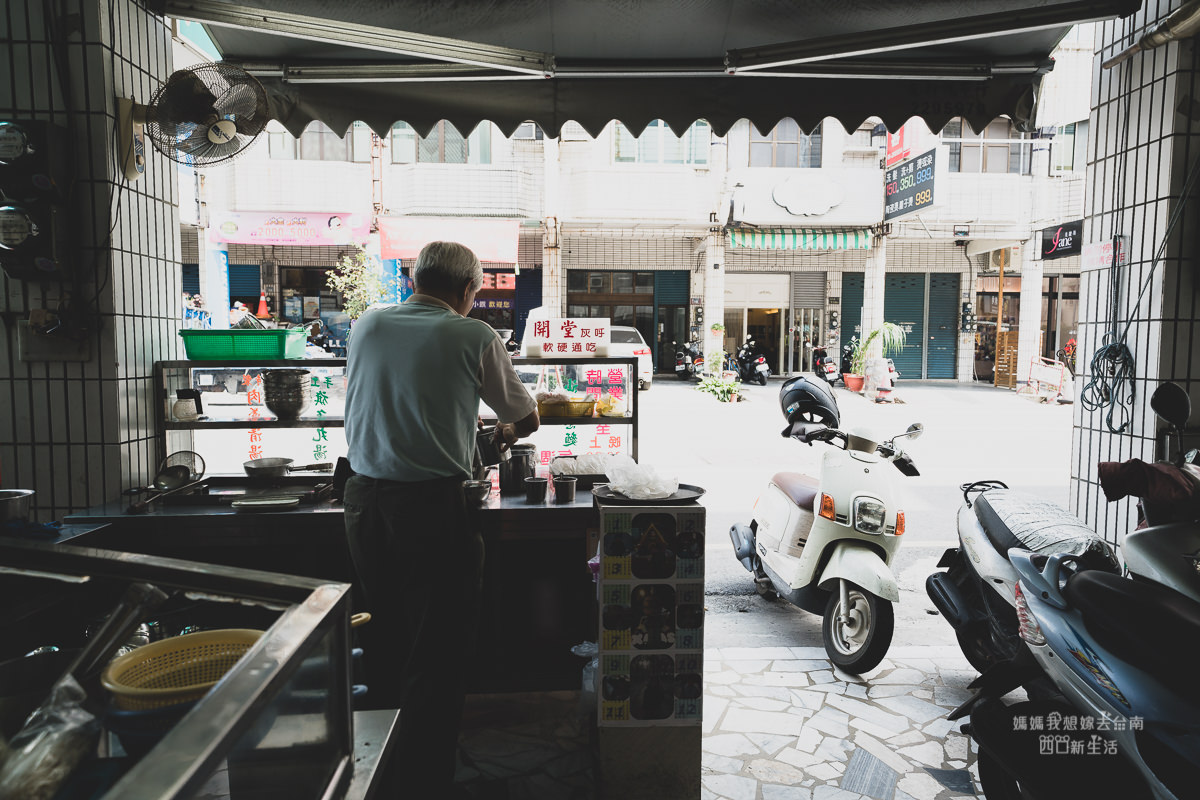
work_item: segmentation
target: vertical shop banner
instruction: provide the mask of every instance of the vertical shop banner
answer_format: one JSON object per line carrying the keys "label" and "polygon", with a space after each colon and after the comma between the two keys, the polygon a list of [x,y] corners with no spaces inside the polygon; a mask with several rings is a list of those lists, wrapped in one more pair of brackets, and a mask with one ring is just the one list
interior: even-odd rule
{"label": "vertical shop banner", "polygon": [[401,259],[382,259],[382,269],[384,292],[381,303],[403,303],[413,292],[413,283],[411,278],[402,272]]}
{"label": "vertical shop banner", "polygon": [[[888,221],[935,206],[938,199],[935,194],[935,186],[938,170],[937,147],[886,170],[885,175],[884,220]],[[944,157],[940,162],[945,163]]]}
{"label": "vertical shop banner", "polygon": [[600,506],[600,644],[597,702],[599,726],[700,725],[703,693],[704,553],[705,509],[697,505],[656,507],[649,500],[645,506]]}
{"label": "vertical shop banner", "polygon": [[208,243],[205,248],[205,274],[201,290],[205,308],[211,312],[211,328],[216,329],[228,329],[230,325],[230,313],[229,265],[227,246],[219,243]]}

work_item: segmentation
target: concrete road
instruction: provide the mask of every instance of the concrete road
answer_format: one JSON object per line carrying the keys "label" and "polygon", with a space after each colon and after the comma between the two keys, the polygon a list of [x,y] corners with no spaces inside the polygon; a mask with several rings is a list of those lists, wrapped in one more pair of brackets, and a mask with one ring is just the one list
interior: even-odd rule
{"label": "concrete road", "polygon": [[[901,600],[896,610],[895,645],[955,644],[951,630],[933,611],[923,585],[944,550],[956,543],[955,518],[962,499],[959,484],[991,477],[1065,505],[1068,492],[1072,406],[1036,404],[1005,390],[963,384],[900,382],[893,404],[876,404],[838,387],[836,391],[844,429],[866,424],[890,437],[917,421],[925,424],[925,435],[904,446],[922,473],[918,478],[895,477],[905,491],[906,537],[893,565],[901,585]],[[650,390],[640,393],[639,461],[706,489],[707,527],[706,568],[707,646],[820,646],[820,618],[780,602],[758,598],[748,574],[734,558],[727,531],[733,522],[748,522],[756,497],[772,474],[783,470],[817,474],[824,445],[807,446],[779,435],[786,424],[777,401],[781,382],[743,388],[747,401],[725,405],[687,383],[658,377]]]}

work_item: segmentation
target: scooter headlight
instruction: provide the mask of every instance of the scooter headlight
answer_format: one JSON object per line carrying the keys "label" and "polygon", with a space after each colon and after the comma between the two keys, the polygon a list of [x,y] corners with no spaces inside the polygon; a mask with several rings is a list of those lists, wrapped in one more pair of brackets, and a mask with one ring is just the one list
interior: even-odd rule
{"label": "scooter headlight", "polygon": [[885,526],[886,514],[885,506],[877,500],[870,498],[857,498],[854,503],[854,527],[862,533],[878,534],[883,532]]}

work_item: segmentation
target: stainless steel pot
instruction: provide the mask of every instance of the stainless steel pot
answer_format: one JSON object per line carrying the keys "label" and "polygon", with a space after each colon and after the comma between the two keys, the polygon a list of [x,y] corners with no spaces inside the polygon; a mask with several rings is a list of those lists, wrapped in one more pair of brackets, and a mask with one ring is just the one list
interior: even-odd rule
{"label": "stainless steel pot", "polygon": [[507,450],[501,451],[499,447],[493,440],[495,426],[481,428],[477,431],[476,446],[480,462],[483,467],[499,464],[508,459],[509,455]]}
{"label": "stainless steel pot", "polygon": [[244,462],[243,466],[244,470],[249,477],[279,478],[284,476],[291,472],[302,471],[332,471],[334,466],[332,463],[319,463],[300,466],[292,466],[294,459],[286,458],[262,458]]}
{"label": "stainless steel pot", "polygon": [[510,458],[498,464],[500,487],[502,493],[515,493],[520,494],[525,492],[525,478],[535,476],[536,468],[536,446],[531,444],[516,444],[509,447]]}
{"label": "stainless steel pot", "polygon": [[26,522],[29,518],[31,501],[36,491],[27,489],[6,489],[0,491],[0,525],[10,522]]}

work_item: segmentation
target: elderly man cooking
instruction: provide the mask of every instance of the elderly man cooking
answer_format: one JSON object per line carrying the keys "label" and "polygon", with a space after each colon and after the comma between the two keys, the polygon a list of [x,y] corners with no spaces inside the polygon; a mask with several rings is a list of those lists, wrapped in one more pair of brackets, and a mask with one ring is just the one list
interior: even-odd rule
{"label": "elderly man cooking", "polygon": [[485,323],[467,317],[484,276],[477,256],[460,243],[432,242],[420,252],[413,274],[415,293],[404,304],[370,310],[354,324],[348,356],[345,428],[351,465],[356,474],[347,481],[344,503],[347,535],[359,586],[374,618],[362,631],[370,696],[375,707],[400,707],[400,737],[396,751],[404,787],[416,798],[450,797],[464,693],[464,673],[473,648],[483,556],[481,536],[470,524],[460,483],[471,476],[477,416],[481,399],[499,415],[494,441],[504,449],[540,427],[535,401],[520,381],[497,334]]}

